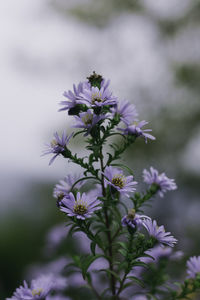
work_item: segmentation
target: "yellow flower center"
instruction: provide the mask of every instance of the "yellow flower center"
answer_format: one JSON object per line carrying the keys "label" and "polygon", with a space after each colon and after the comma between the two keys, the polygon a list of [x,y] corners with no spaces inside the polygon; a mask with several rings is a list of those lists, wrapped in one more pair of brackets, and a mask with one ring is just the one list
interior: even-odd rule
{"label": "yellow flower center", "polygon": [[60,192],[57,196],[58,200],[61,201],[64,197],[64,193]]}
{"label": "yellow flower center", "polygon": [[73,207],[74,212],[80,215],[84,215],[87,211],[87,203],[81,200],[77,201],[75,201],[74,208]]}
{"label": "yellow flower center", "polygon": [[56,139],[53,139],[51,142],[51,146],[53,147],[59,144],[57,143]]}
{"label": "yellow flower center", "polygon": [[128,219],[133,220],[134,220],[135,216],[135,209],[130,209],[128,212],[128,216],[127,214]]}
{"label": "yellow flower center", "polygon": [[99,102],[103,102],[104,100],[102,98],[102,94],[99,92],[95,92],[97,93],[93,93],[92,96],[92,103],[93,105],[96,101]]}
{"label": "yellow flower center", "polygon": [[82,118],[83,123],[86,125],[92,124],[93,116],[92,114],[85,114]]}
{"label": "yellow flower center", "polygon": [[33,296],[37,296],[36,295],[40,296],[43,290],[44,289],[40,288],[38,289],[34,289],[31,291]]}
{"label": "yellow flower center", "polygon": [[112,180],[112,183],[116,186],[117,186],[121,189],[125,186],[126,182],[126,178],[121,174],[117,174],[116,176],[115,174]]}

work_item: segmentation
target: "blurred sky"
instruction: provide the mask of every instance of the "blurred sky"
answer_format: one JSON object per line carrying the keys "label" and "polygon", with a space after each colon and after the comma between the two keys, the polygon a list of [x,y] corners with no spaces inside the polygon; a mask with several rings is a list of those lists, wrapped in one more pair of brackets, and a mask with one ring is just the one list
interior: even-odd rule
{"label": "blurred sky", "polygon": [[[64,17],[50,5],[48,0],[21,0],[15,1],[7,0],[0,3],[1,69],[0,68],[1,88],[0,133],[3,141],[1,149],[0,166],[1,185],[5,193],[8,189],[8,183],[12,182],[12,188],[23,186],[25,178],[49,179],[62,178],[66,171],[66,164],[61,160],[49,168],[48,163],[49,158],[40,157],[45,142],[49,142],[54,131],[63,129],[63,124],[70,124],[66,114],[57,112],[63,91],[72,87],[72,83],[83,80],[94,70],[112,79],[112,88],[117,96],[130,99],[136,103],[140,112],[151,121],[151,127],[155,125],[154,118],[160,110],[170,105],[170,101],[179,103],[182,96],[182,90],[172,89],[174,81],[169,62],[176,60],[192,59],[200,54],[196,49],[199,43],[193,30],[193,39],[197,42],[193,50],[184,40],[188,40],[187,32],[191,28],[186,28],[179,36],[171,40],[162,40],[160,32],[151,16],[169,20],[180,18],[189,10],[191,1],[187,0],[154,1],[142,0],[143,4],[149,12],[151,18],[138,13],[123,12],[111,20],[106,28],[99,28],[82,22],[68,14]],[[181,157],[188,169],[193,165],[193,169],[198,169],[196,161],[200,162],[199,149],[199,142],[196,136]],[[63,5],[66,9],[83,2],[77,1],[51,1]],[[145,102],[145,93],[152,99],[149,103]],[[189,158],[195,154],[195,162],[188,163]],[[181,46],[185,45],[184,52]],[[85,1],[86,5],[91,1]]]}

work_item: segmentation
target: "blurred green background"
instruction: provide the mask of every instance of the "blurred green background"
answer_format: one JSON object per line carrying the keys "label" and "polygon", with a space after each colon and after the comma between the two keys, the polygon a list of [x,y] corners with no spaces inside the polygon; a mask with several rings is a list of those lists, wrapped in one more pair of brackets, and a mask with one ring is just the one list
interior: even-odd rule
{"label": "blurred green background", "polygon": [[[186,257],[200,254],[199,218],[200,206],[199,198],[200,190],[200,101],[199,97],[200,85],[200,2],[195,0],[144,0],[140,1],[130,0],[74,0],[16,1],[9,0],[0,4],[2,52],[0,59],[2,67],[0,73],[2,83],[2,108],[0,113],[2,145],[0,160],[1,189],[0,210],[0,299],[10,296],[13,291],[23,280],[29,266],[37,262],[44,262],[48,260],[44,254],[45,238],[48,229],[55,224],[64,222],[64,217],[57,211],[52,194],[53,184],[73,170],[62,159],[56,161],[52,167],[48,168],[48,158],[40,158],[44,143],[49,141],[54,131],[69,127],[70,119],[66,113],[57,113],[58,103],[62,98],[62,92],[71,88],[73,84],[85,79],[93,70],[111,79],[111,87],[115,95],[122,99],[131,100],[137,107],[141,119],[148,120],[157,140],[146,145],[141,139],[122,157],[133,168],[139,182],[143,168],[154,166],[176,180],[179,190],[167,194],[163,199],[157,198],[153,201],[152,209],[144,211],[154,217],[178,238],[179,242],[177,249],[183,250]],[[84,154],[84,144],[79,141],[73,145],[73,150]]]}

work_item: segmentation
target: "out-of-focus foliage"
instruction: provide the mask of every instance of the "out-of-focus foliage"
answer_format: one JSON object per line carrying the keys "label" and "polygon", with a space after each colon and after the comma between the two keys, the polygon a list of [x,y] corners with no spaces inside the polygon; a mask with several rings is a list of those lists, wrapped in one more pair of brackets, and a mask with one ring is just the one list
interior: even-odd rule
{"label": "out-of-focus foliage", "polygon": [[52,0],[51,3],[63,16],[70,14],[85,22],[89,23],[92,27],[94,25],[100,27],[104,27],[108,26],[110,19],[128,11],[129,12],[142,11],[143,5],[139,1],[131,0],[119,1],[121,0],[110,0],[108,1],[104,0],[100,1],[96,0],[92,1],[68,1]]}

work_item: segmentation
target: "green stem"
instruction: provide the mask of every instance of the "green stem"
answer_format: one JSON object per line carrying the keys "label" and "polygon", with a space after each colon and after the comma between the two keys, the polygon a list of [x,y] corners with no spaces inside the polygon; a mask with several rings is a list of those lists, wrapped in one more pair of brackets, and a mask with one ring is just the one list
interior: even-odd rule
{"label": "green stem", "polygon": [[[84,158],[78,158],[75,154],[73,157],[72,153],[70,157],[68,157],[73,163],[74,161],[74,163],[79,165],[85,169],[93,175],[98,179],[98,175],[97,177],[98,171],[96,171],[92,165],[88,165],[90,164],[84,162],[83,159]],[[64,154],[63,155],[64,157]]]}
{"label": "green stem", "polygon": [[95,242],[102,251],[104,252],[104,249],[101,243],[98,242],[98,241],[90,230],[88,230],[86,223],[81,224],[80,222],[78,225],[81,230],[85,233],[90,240]]}
{"label": "green stem", "polygon": [[136,136],[132,136],[131,138],[127,138],[127,140],[126,140],[121,148],[117,149],[114,151],[114,155],[110,156],[107,162],[107,165],[109,165],[115,160],[119,159],[121,154],[133,143],[135,142],[136,138]]}
{"label": "green stem", "polygon": [[[109,267],[112,272],[113,270],[113,257],[112,240],[110,230],[110,226],[109,222],[108,213],[106,206],[104,206],[104,211],[106,227],[109,230],[105,231],[107,232],[107,236],[109,247],[108,246],[109,258]],[[113,296],[115,295],[115,278],[111,273],[111,276],[110,283]],[[101,172],[105,171],[104,170],[103,157],[102,148],[101,146],[100,153],[100,160]],[[106,193],[104,183],[104,177],[103,172],[101,176],[102,191],[104,198],[106,195]]]}
{"label": "green stem", "polygon": [[152,184],[149,190],[148,189],[146,193],[142,198],[139,193],[136,193],[135,195],[135,199],[133,199],[134,204],[134,208],[136,212],[138,212],[140,208],[143,204],[149,200],[158,192],[159,188],[160,187],[155,184]]}
{"label": "green stem", "polygon": [[117,293],[117,296],[121,295],[120,294],[123,290],[124,283],[126,279],[126,278],[129,273],[131,269],[131,262],[129,258],[128,259],[128,254],[132,252],[133,240],[134,235],[130,233],[129,236],[128,244],[127,255],[126,260],[127,258],[128,265],[125,272],[121,282],[120,285],[119,289]]}
{"label": "green stem", "polygon": [[84,180],[92,179],[95,180],[101,181],[99,178],[90,176],[88,177],[84,177],[79,179],[72,185],[71,190],[72,191],[76,184]]}
{"label": "green stem", "polygon": [[89,280],[88,281],[87,280],[88,284],[92,290],[95,295],[97,299],[102,300],[101,296],[99,295],[97,291]]}

